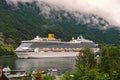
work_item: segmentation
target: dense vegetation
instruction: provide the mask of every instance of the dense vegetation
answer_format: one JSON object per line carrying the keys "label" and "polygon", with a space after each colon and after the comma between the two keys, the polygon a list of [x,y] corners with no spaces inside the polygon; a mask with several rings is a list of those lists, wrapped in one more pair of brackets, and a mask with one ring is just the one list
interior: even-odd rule
{"label": "dense vegetation", "polygon": [[[5,35],[5,39],[10,38],[14,40],[15,44],[19,45],[20,41],[23,40],[27,39],[31,39],[37,35],[42,36],[47,36],[48,32],[52,31],[53,32],[54,32],[57,38],[60,38],[64,40],[71,40],[69,39],[73,36],[75,36],[75,37],[81,34],[86,38],[87,38],[96,42],[99,43],[115,44],[119,43],[120,38],[119,35],[119,31],[116,30],[111,28],[112,29],[105,30],[91,29],[90,26],[88,28],[87,25],[82,24],[76,25],[75,20],[71,18],[70,22],[69,20],[68,22],[65,17],[62,15],[62,11],[60,14],[62,19],[62,21],[57,21],[56,22],[57,18],[50,19],[46,19],[43,15],[40,14],[40,10],[35,4],[31,4],[27,3],[23,5],[24,4],[19,3],[19,6],[17,7],[9,5],[4,1],[6,0],[0,0],[0,32],[3,32]],[[54,16],[59,13],[55,12],[53,14]],[[70,18],[72,16],[71,14]],[[96,25],[95,27],[97,27]]]}
{"label": "dense vegetation", "polygon": [[[100,43],[111,44],[119,44],[120,42],[120,40],[119,31],[111,28],[106,30],[103,30],[93,29],[84,24],[80,23],[82,24],[77,25],[72,17],[70,21],[69,21],[62,15],[62,11],[60,14],[62,19],[62,21],[57,21],[57,18],[49,19],[47,19],[42,15],[39,13],[41,12],[39,8],[33,3],[31,4],[27,3],[23,5],[24,4],[19,3],[18,7],[17,7],[7,4],[5,0],[0,0],[0,32],[3,32],[5,40],[5,42],[4,43],[8,45],[13,45],[11,46],[15,49],[20,43],[20,41],[29,39],[33,39],[36,35],[38,35],[42,37],[46,37],[49,31],[50,32],[54,32],[56,38],[60,38],[63,40],[70,40],[72,36],[76,37],[80,35],[81,34],[86,38],[92,40],[97,43],[102,44]],[[55,12],[53,14],[54,16],[59,13]],[[72,16],[71,14],[70,17]],[[97,27],[99,26],[94,26]]]}
{"label": "dense vegetation", "polygon": [[[100,52],[101,59],[99,63],[97,62],[96,61],[94,57],[93,52],[88,48],[83,49],[80,53],[76,60],[76,71],[74,72],[67,72],[64,74],[62,76],[61,80],[119,80],[120,78],[120,66],[119,68],[120,64],[120,46],[102,46]],[[83,55],[80,54],[82,53]],[[70,76],[71,75],[73,76]]]}
{"label": "dense vegetation", "polygon": [[15,55],[14,50],[12,47],[13,46],[6,45],[8,44],[0,43],[0,56],[7,55]]}

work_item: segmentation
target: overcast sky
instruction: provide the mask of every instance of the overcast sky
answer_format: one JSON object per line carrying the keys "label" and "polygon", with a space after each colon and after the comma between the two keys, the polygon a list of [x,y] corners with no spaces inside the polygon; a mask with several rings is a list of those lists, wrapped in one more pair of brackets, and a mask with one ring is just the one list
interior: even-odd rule
{"label": "overcast sky", "polygon": [[[93,14],[97,15],[104,18],[111,24],[118,26],[120,26],[120,0],[6,0],[7,2],[7,3],[11,4],[12,3],[16,5],[17,5],[17,3],[18,1],[21,2],[30,2],[30,3],[34,1],[38,1],[37,5],[40,6],[41,6],[41,4],[45,3],[53,6],[55,8],[53,9],[59,10],[60,7],[61,8],[72,13],[73,12],[78,11],[76,12],[81,12]],[[48,8],[47,7],[46,13],[49,13],[50,9]],[[59,8],[57,8],[58,6]],[[43,9],[45,9],[44,7]]]}

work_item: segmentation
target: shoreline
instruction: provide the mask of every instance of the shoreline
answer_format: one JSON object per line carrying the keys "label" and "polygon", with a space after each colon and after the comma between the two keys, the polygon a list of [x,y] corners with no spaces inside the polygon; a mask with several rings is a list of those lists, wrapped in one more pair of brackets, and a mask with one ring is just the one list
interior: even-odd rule
{"label": "shoreline", "polygon": [[2,55],[1,57],[0,55],[1,58],[8,57],[16,57],[17,59],[17,56],[15,55]]}

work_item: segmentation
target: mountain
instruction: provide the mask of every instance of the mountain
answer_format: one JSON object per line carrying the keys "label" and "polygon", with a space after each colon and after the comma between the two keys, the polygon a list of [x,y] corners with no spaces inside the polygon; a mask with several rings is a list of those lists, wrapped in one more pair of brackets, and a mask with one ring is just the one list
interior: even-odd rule
{"label": "mountain", "polygon": [[[75,12],[74,14],[67,12],[63,10],[55,11],[56,10],[51,11],[49,15],[42,13],[41,9],[38,7],[37,7],[35,3],[27,3],[23,4],[19,2],[19,3],[18,7],[17,7],[13,5],[7,4],[5,0],[1,0],[0,3],[0,32],[3,32],[5,36],[5,42],[9,44],[15,45],[16,43],[17,45],[19,44],[21,40],[31,39],[35,37],[37,35],[44,37],[47,37],[48,32],[54,32],[56,38],[60,38],[63,40],[70,40],[72,36],[76,37],[80,35],[81,34],[86,38],[94,41],[97,43],[116,44],[118,44],[120,40],[120,34],[118,29],[112,28],[111,27],[110,23],[108,22],[104,19],[96,15],[91,14],[87,14]],[[48,5],[46,5],[49,7],[52,7]]]}

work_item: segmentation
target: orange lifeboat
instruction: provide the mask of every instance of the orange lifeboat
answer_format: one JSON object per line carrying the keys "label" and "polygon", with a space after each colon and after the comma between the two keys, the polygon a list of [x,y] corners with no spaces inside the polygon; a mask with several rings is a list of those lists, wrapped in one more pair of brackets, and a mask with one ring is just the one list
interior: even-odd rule
{"label": "orange lifeboat", "polygon": [[67,52],[71,51],[71,48],[65,48],[66,53]]}
{"label": "orange lifeboat", "polygon": [[49,48],[43,48],[44,53],[45,52],[48,52],[49,50]]}
{"label": "orange lifeboat", "polygon": [[81,48],[73,48],[73,51],[78,52],[80,52]]}

